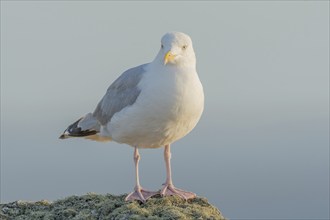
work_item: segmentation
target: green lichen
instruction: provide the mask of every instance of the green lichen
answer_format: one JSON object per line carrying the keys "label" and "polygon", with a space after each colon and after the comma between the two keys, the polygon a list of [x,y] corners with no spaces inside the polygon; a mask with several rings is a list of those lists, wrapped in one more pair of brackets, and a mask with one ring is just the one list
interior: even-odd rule
{"label": "green lichen", "polygon": [[146,203],[141,203],[136,201],[132,202],[124,202],[125,195],[115,196],[110,194],[100,195],[93,193],[88,193],[87,195],[79,196],[72,196],[52,202],[44,200],[36,202],[28,202],[20,201],[4,204],[0,204],[0,218],[5,220],[10,219],[26,220],[31,219],[57,220],[66,219],[88,219],[92,220],[96,219],[113,220],[138,220],[142,219],[151,220],[182,220],[197,219],[220,220],[225,219],[217,208],[213,206],[204,198],[197,198],[187,201],[175,196],[150,198]]}

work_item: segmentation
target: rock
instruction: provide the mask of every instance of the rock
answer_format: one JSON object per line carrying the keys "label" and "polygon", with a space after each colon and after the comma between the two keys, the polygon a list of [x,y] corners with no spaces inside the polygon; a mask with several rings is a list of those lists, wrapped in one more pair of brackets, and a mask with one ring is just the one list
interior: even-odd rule
{"label": "rock", "polygon": [[100,219],[123,220],[130,219],[134,220],[140,219],[157,220],[198,219],[220,220],[225,219],[217,208],[212,205],[204,198],[197,198],[187,201],[175,196],[163,197],[155,197],[150,199],[144,204],[136,201],[132,202],[124,202],[125,195],[115,196],[110,194],[100,195],[93,193],[88,193],[87,195],[79,196],[72,196],[52,202],[45,200],[34,202],[17,201],[5,204],[0,204],[0,219],[6,220],[11,219],[19,220],[32,219],[58,220],[67,219]]}

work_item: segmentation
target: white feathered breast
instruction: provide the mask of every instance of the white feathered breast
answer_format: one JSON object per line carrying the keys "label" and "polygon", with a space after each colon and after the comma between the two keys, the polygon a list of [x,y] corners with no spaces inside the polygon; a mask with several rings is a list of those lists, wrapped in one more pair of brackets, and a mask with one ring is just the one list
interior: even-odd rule
{"label": "white feathered breast", "polygon": [[109,132],[113,140],[133,146],[145,147],[150,148],[154,148],[169,144],[181,138],[190,132],[195,126],[199,120],[203,110],[204,102],[203,88],[196,72],[194,69],[190,69],[170,71],[166,67],[161,71],[153,71],[150,66],[138,85],[141,89],[141,93],[134,105],[130,106],[115,114],[108,126]]}

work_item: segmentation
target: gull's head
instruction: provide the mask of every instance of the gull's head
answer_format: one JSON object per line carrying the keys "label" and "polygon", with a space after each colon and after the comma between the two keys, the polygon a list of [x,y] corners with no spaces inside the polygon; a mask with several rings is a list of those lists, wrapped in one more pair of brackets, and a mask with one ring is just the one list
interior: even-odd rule
{"label": "gull's head", "polygon": [[185,65],[195,65],[196,61],[195,53],[194,52],[191,38],[187,35],[183,33],[179,32],[169,32],[164,35],[161,40],[161,47],[160,51],[158,55],[159,59],[162,59],[163,64],[166,65],[180,65],[178,66]]}

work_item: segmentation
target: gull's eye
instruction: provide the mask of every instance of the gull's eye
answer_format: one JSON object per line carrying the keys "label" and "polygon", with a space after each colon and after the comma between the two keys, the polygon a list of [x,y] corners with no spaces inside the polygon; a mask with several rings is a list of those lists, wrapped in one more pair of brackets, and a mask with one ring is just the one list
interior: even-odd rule
{"label": "gull's eye", "polygon": [[181,49],[185,50],[187,47],[187,45],[185,45],[181,47],[183,48]]}
{"label": "gull's eye", "polygon": [[164,47],[162,43],[161,46],[162,50]]}

